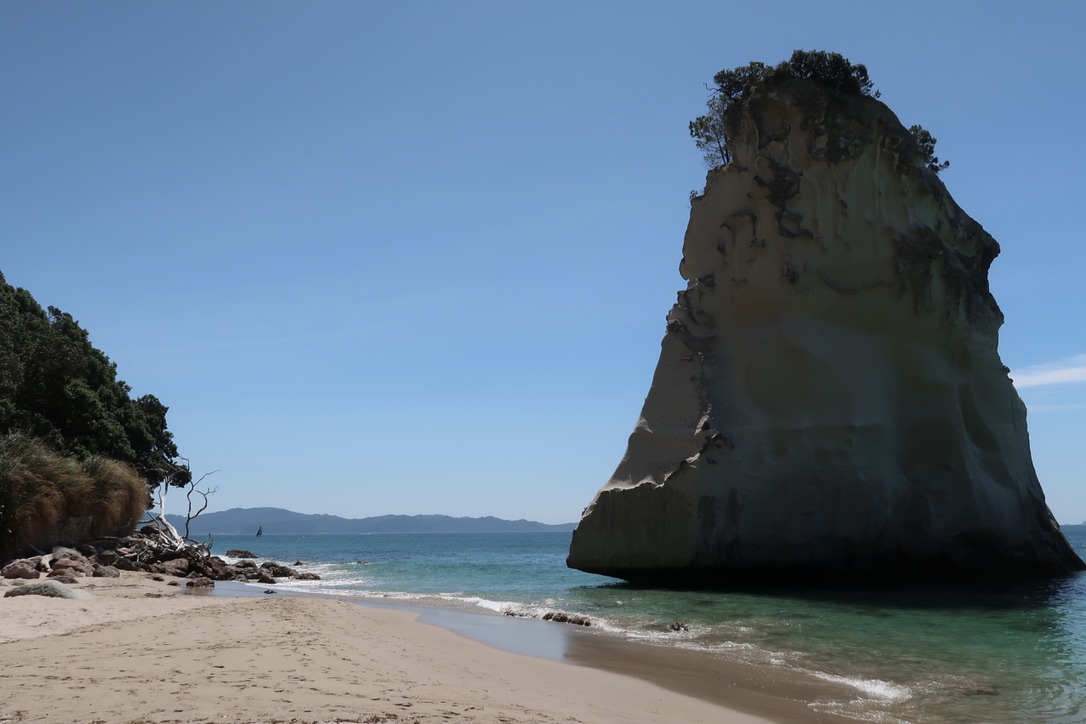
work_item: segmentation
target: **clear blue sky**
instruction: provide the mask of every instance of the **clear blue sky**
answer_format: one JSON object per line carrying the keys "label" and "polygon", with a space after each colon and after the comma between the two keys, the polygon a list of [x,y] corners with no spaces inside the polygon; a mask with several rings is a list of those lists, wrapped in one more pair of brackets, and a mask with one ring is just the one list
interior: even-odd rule
{"label": "clear blue sky", "polygon": [[1035,462],[1051,506],[1062,523],[1086,521],[1086,244],[1083,239],[1086,93],[1082,52],[1086,4],[999,2],[391,2],[8,2],[0,6],[0,268],[9,282],[74,315],[138,394],[153,393],[169,406],[169,426],[196,473],[217,470],[212,508],[272,506],[349,516],[426,512],[573,522],[618,463],[649,386],[668,310],[683,282],[677,272],[691,189],[702,189],[706,172],[685,127],[704,107],[706,84],[717,70],[757,60],[776,63],[797,48],[834,50],[866,65],[883,99],[907,125],[920,122],[937,137],[950,193],[1003,245],[990,282],[1006,317],[999,348],[1027,403]]}

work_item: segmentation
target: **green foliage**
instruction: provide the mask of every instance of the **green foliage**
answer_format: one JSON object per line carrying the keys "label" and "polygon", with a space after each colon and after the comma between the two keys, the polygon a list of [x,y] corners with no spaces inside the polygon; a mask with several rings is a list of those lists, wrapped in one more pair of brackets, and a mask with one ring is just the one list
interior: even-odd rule
{"label": "green foliage", "polygon": [[873,85],[863,64],[852,64],[842,54],[819,51],[810,51],[796,50],[789,60],[777,66],[774,70],[775,76],[780,79],[795,78],[814,80],[834,90],[848,94],[878,98],[881,94],[873,89]]}
{"label": "green foliage", "polygon": [[147,488],[134,469],[118,462],[99,457],[91,457],[81,463],[73,458],[60,456],[32,437],[17,434],[0,435],[0,561],[36,547],[47,547],[59,541],[75,542],[127,532],[140,519],[149,502]]}
{"label": "green foliage", "polygon": [[769,75],[773,69],[765,64],[757,61],[732,69],[721,70],[713,77],[716,85],[716,94],[723,99],[726,104],[742,100],[749,93],[749,89],[756,83]]}
{"label": "green foliage", "polygon": [[938,140],[920,125],[913,125],[909,129],[917,145],[917,157],[920,163],[936,174],[950,166],[950,161],[941,162],[935,154],[935,146]]}
{"label": "green foliage", "polygon": [[726,104],[723,96],[719,94],[713,94],[707,103],[709,113],[698,117],[689,123],[689,131],[698,149],[702,151],[706,165],[711,168],[730,162],[731,155],[727,147],[727,133],[725,121]]}
{"label": "green foliage", "polygon": [[761,81],[777,83],[792,79],[805,79],[815,81],[844,94],[879,98],[879,92],[874,90],[865,65],[851,63],[843,55],[822,51],[795,50],[789,59],[773,67],[756,61],[736,68],[722,70],[714,76],[714,86],[707,104],[708,112],[689,123],[689,131],[697,146],[703,153],[707,165],[712,168],[730,162],[731,156],[728,146],[728,135],[733,113],[749,95],[755,85]]}
{"label": "green foliage", "polygon": [[151,394],[132,400],[130,386],[117,378],[116,365],[90,343],[89,336],[70,315],[53,307],[43,310],[28,292],[8,285],[0,273],[0,434],[19,432],[36,439],[58,454],[80,460],[100,455],[133,466],[151,488],[163,483],[185,485],[192,479],[187,467],[178,462],[179,453],[165,422],[167,407]]}

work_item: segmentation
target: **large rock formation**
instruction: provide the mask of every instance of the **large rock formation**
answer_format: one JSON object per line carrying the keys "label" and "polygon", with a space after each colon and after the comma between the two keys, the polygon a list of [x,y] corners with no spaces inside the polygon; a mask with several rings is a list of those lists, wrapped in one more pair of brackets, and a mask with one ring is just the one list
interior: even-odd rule
{"label": "large rock formation", "polygon": [[573,568],[629,579],[707,585],[800,578],[1053,575],[1084,568],[1047,508],[1033,467],[1023,406],[996,351],[1002,314],[988,288],[987,272],[999,249],[997,242],[958,207],[936,175],[927,169],[911,135],[887,107],[873,98],[843,95],[811,81],[793,80],[757,86],[734,119],[731,163],[710,173],[704,195],[694,198],[680,269],[688,283],[669,315],[661,355],[644,407],[618,469],[588,507],[573,536],[568,563]]}

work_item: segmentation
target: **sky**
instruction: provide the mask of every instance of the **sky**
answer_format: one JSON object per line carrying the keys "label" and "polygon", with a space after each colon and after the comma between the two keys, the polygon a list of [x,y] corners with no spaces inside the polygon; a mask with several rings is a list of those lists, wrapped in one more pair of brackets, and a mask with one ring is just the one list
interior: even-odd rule
{"label": "sky", "polygon": [[685,283],[677,273],[692,191],[703,189],[706,169],[687,132],[687,121],[702,113],[713,73],[756,60],[776,64],[798,48],[832,50],[866,66],[877,89],[906,126],[919,122],[938,139],[937,155],[952,164],[941,176],[957,202],[1001,243],[990,286],[1006,317],[999,349],[1026,404],[1034,461],[1051,509],[1062,523],[1086,522],[1086,251],[1081,220],[1086,162],[1086,85],[1082,79],[1086,4],[1078,2],[865,2],[411,1],[94,2],[6,0],[0,6],[0,265],[8,282],[73,315],[137,394],[154,394],[169,407],[168,424],[195,473],[216,489],[209,510],[269,506],[355,517],[389,514],[440,514],[574,522],[620,460],[652,379],[668,310]]}

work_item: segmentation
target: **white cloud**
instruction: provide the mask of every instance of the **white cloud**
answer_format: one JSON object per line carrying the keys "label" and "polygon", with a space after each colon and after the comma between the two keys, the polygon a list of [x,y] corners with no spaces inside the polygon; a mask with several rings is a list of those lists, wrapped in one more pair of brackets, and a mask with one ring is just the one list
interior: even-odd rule
{"label": "white cloud", "polygon": [[1025,388],[1061,384],[1086,383],[1086,354],[1077,356],[1056,362],[1028,367],[1012,373],[1012,378],[1017,388]]}

